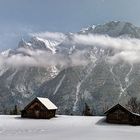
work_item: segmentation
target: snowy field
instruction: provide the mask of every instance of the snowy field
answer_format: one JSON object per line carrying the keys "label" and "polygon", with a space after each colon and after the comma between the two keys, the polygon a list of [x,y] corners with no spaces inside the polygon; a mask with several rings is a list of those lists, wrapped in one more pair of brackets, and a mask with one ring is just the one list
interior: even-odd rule
{"label": "snowy field", "polygon": [[106,124],[103,117],[94,117],[74,116],[57,116],[57,117],[50,120],[46,120],[26,119],[21,119],[20,116],[0,116],[0,140],[126,140],[124,139],[131,140],[138,140],[140,137],[140,126],[120,125]]}

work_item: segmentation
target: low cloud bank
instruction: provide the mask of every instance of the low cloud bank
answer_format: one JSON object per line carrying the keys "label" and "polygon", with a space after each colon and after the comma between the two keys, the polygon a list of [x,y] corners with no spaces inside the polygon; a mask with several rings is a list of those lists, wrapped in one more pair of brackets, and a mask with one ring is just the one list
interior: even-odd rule
{"label": "low cloud bank", "polygon": [[114,56],[112,56],[108,57],[109,62],[114,63],[116,63],[121,60],[125,61],[129,63],[140,63],[140,41],[139,39],[125,38],[115,38],[103,35],[90,35],[92,34],[86,35],[80,35],[76,34],[75,36],[74,34],[73,40],[75,43],[76,44],[86,45],[93,46],[98,46],[103,48],[104,49],[111,48],[115,50],[116,50],[116,52]]}
{"label": "low cloud bank", "polygon": [[[108,49],[110,48],[117,51],[116,52],[113,56],[108,56],[108,61],[111,63],[116,63],[122,60],[127,62],[130,63],[140,63],[140,41],[139,39],[125,38],[116,38],[110,37],[106,35],[96,35],[90,34],[86,35],[76,34],[71,34],[70,38],[68,39],[67,35],[57,32],[54,33],[50,32],[46,32],[44,33],[35,33],[31,35],[33,36],[42,37],[40,38],[55,40],[64,42],[69,45],[73,46],[74,45],[79,47],[82,46],[82,49],[76,49],[79,51],[77,51],[72,54],[68,56],[67,56],[63,54],[55,53],[57,54],[52,54],[46,51],[40,50],[35,49],[19,48],[16,50],[18,53],[10,55],[11,56],[2,55],[1,53],[0,58],[0,64],[4,64],[15,67],[25,66],[46,67],[54,65],[60,65],[64,67],[74,66],[85,65],[89,62],[88,61],[85,56],[86,52],[86,47],[91,46],[95,47],[94,46],[103,48],[104,49]],[[84,47],[85,45],[85,49],[83,49]]]}
{"label": "low cloud bank", "polygon": [[44,33],[39,33],[35,35],[38,35],[45,38],[49,38],[57,40],[65,40],[65,43],[67,43],[70,45],[72,44],[80,46],[81,44],[81,46],[85,45],[85,47],[92,46],[103,47],[101,48],[106,49],[110,48],[116,50],[116,52],[114,56],[108,57],[109,62],[113,63],[117,63],[117,62],[122,60],[127,62],[130,63],[140,63],[140,39],[130,38],[120,38],[118,37],[116,38],[105,35],[97,35],[89,34],[85,35],[79,34],[73,34],[71,35],[71,39],[66,42],[65,37],[66,39],[66,35],[62,33],[57,33],[59,32],[53,33],[48,32]]}
{"label": "low cloud bank", "polygon": [[87,64],[87,61],[83,55],[84,55],[85,51],[80,51],[76,52],[69,56],[67,56],[60,54],[53,54],[49,52],[40,50],[33,50],[22,48],[18,48],[20,49],[17,49],[18,54],[13,54],[9,56],[4,55],[0,55],[0,64],[2,65],[4,64],[13,67],[29,66],[32,67],[42,67],[47,68],[49,66],[59,65],[63,67],[76,66],[83,65]]}

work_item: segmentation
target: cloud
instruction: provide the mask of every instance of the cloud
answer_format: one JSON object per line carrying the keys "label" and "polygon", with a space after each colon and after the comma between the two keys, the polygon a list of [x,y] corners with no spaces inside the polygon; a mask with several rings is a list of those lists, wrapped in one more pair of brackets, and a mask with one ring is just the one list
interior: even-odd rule
{"label": "cloud", "polygon": [[114,55],[115,56],[108,57],[108,61],[113,64],[115,64],[119,62],[120,60],[123,61],[133,64],[136,63],[140,63],[140,52],[132,51],[124,51],[120,52]]}
{"label": "cloud", "polygon": [[85,65],[89,63],[89,61],[86,57],[85,54],[86,56],[87,51],[81,50],[82,51],[77,51],[73,53],[73,54],[69,56],[70,64],[69,62],[70,65],[68,66],[74,66]]}
{"label": "cloud", "polygon": [[24,48],[21,48],[17,49],[17,51],[18,53],[10,55],[11,56],[3,55],[1,53],[0,58],[0,63],[1,65],[4,64],[11,67],[26,67],[24,66],[33,67],[41,67],[48,68],[46,67],[51,66],[58,65],[64,67],[76,66],[83,65],[87,64],[87,62],[83,55],[85,53],[83,52],[76,52],[69,56],[66,56],[62,54],[53,54],[49,52],[40,50],[33,50]]}
{"label": "cloud", "polygon": [[139,39],[125,38],[115,38],[103,35],[91,35],[93,34],[85,35],[80,35],[76,34],[75,36],[74,34],[73,41],[77,44],[90,45],[103,47],[104,48],[113,48],[119,50],[140,50],[140,41]]}
{"label": "cloud", "polygon": [[46,67],[54,65],[59,65],[63,67],[77,66],[81,65],[85,65],[89,62],[86,57],[87,51],[86,47],[91,46],[95,47],[94,46],[105,49],[113,49],[115,53],[114,54],[113,56],[108,56],[107,59],[109,63],[116,63],[120,61],[124,61],[130,63],[140,63],[140,41],[139,39],[125,38],[119,38],[110,37],[106,35],[96,35],[90,34],[86,35],[76,34],[71,34],[70,39],[68,39],[66,35],[62,33],[57,32],[51,33],[53,32],[46,32],[44,33],[33,33],[32,36],[37,36],[41,38],[55,40],[60,41],[64,41],[65,45],[69,45],[70,46],[74,45],[77,47],[81,47],[81,50],[80,48],[75,50],[71,55],[67,55],[58,53],[53,54],[45,50],[21,48],[15,49],[18,53],[8,56],[0,55],[0,64],[5,64],[9,66],[16,67],[26,66],[43,67],[47,68]]}
{"label": "cloud", "polygon": [[110,37],[106,35],[94,35],[90,34],[86,35],[82,35],[76,34],[75,36],[74,34],[73,40],[75,44],[85,45],[92,46],[103,47],[101,48],[106,49],[110,48],[115,50],[115,52],[114,56],[110,56],[108,57],[108,61],[112,63],[116,63],[120,61],[121,60],[125,61],[129,63],[140,63],[140,41],[139,39],[131,38],[116,38]]}

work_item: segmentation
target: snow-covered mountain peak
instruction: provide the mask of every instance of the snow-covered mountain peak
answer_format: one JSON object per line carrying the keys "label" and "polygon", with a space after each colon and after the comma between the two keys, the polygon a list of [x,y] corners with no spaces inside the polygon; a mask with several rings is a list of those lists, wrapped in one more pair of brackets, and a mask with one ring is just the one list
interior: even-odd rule
{"label": "snow-covered mountain peak", "polygon": [[50,51],[54,54],[56,53],[56,50],[55,45],[56,47],[59,43],[60,42],[48,40],[40,37],[34,37],[31,39],[31,43],[33,48],[42,49]]}
{"label": "snow-covered mountain peak", "polygon": [[26,42],[22,37],[20,42],[19,40],[18,47],[19,48],[26,48],[27,49],[32,47],[32,44],[28,42]]}
{"label": "snow-covered mountain peak", "polygon": [[114,37],[118,37],[123,36],[125,37],[140,38],[140,28],[135,26],[132,24],[128,22],[120,21],[109,21],[111,22],[107,22],[107,23],[95,26],[91,26],[86,28],[84,28],[78,33],[85,34],[104,34]]}
{"label": "snow-covered mountain peak", "polygon": [[18,45],[18,48],[33,49],[37,49],[49,51],[53,53],[54,55],[56,52],[56,48],[55,47],[59,45],[61,42],[55,40],[51,40],[44,38],[36,36],[33,36],[28,42],[23,39],[22,38]]}
{"label": "snow-covered mountain peak", "polygon": [[81,29],[80,32],[81,33],[86,33],[92,31],[93,31],[96,26],[94,25],[87,27]]}
{"label": "snow-covered mountain peak", "polygon": [[132,24],[128,22],[118,21],[110,21],[112,22],[104,23],[106,24],[96,26],[94,30],[93,29],[92,33],[99,34],[106,34],[110,36],[116,37],[124,35],[122,36],[128,36],[136,38],[140,38],[140,28],[135,26]]}

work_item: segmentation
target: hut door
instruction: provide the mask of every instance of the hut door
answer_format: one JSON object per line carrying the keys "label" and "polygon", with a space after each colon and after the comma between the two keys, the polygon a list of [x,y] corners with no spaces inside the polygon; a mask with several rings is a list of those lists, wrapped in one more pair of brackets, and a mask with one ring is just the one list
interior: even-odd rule
{"label": "hut door", "polygon": [[35,113],[36,118],[39,118],[40,112],[39,110],[36,110]]}
{"label": "hut door", "polygon": [[120,121],[122,120],[121,115],[121,110],[118,110],[117,115],[117,120]]}

